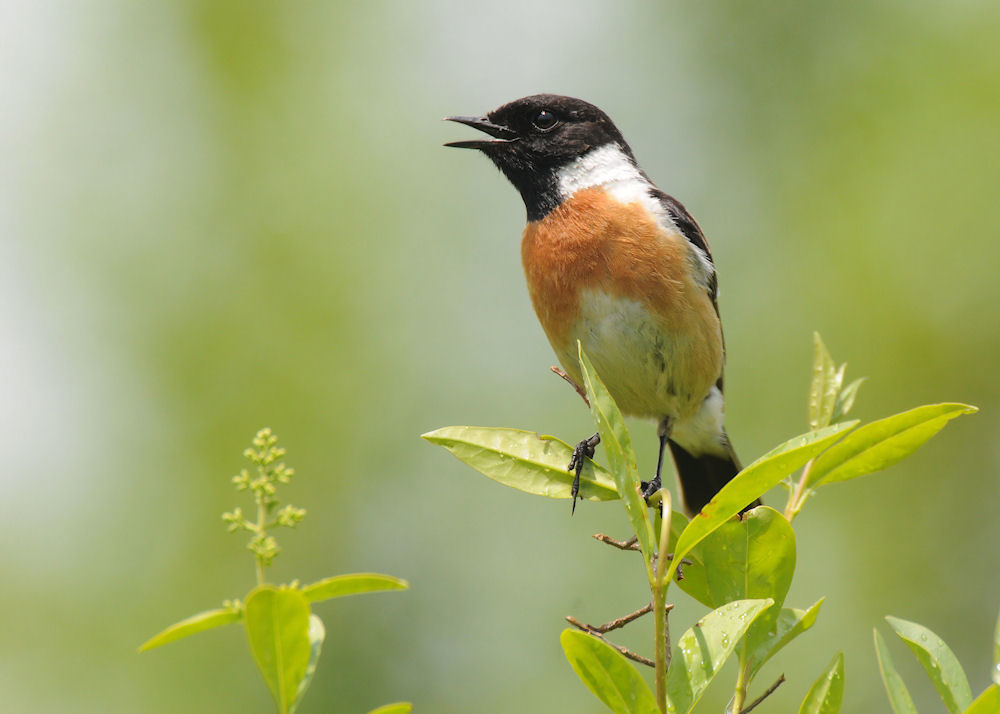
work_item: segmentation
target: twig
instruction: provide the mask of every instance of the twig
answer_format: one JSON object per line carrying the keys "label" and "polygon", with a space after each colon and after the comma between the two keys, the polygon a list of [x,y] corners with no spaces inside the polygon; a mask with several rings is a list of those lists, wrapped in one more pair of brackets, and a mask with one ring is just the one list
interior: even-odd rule
{"label": "twig", "polygon": [[774,692],[782,683],[786,681],[783,673],[774,684],[773,684],[759,697],[742,710],[741,714],[745,714],[753,709]]}
{"label": "twig", "polygon": [[551,365],[550,370],[571,385],[580,396],[589,408],[590,404],[589,400],[584,389],[575,382],[561,367]]}
{"label": "twig", "polygon": [[652,603],[646,605],[634,612],[621,617],[604,624],[597,626],[589,626],[601,633],[606,633],[611,630],[618,629],[646,614],[652,611]]}
{"label": "twig", "polygon": [[639,663],[644,664],[650,667],[654,667],[655,663],[650,659],[631,651],[624,647],[608,641],[600,631],[591,626],[581,622],[572,616],[566,616],[567,622],[581,630],[597,637],[612,647],[625,657]]}
{"label": "twig", "polygon": [[637,543],[638,539],[637,536],[633,536],[629,539],[625,541],[619,541],[603,533],[593,534],[593,538],[601,542],[612,546],[621,550],[641,551],[641,547]]}
{"label": "twig", "polygon": [[[682,558],[676,569],[676,582],[680,582],[684,579],[683,568],[684,565],[693,565],[693,561],[686,558]],[[667,556],[668,560],[672,560],[674,554],[668,554]]]}

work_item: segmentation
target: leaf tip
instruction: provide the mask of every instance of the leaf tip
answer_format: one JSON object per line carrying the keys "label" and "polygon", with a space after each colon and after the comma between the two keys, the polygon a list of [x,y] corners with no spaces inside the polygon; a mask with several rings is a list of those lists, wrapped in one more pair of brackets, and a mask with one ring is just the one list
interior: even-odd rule
{"label": "leaf tip", "polygon": [[884,618],[892,630],[902,637],[899,629],[904,628],[908,621],[889,615],[884,616]]}

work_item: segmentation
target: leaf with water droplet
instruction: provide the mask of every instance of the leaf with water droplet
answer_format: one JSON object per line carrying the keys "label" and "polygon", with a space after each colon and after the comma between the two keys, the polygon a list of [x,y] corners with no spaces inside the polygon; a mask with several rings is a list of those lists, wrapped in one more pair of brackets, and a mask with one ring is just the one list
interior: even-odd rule
{"label": "leaf with water droplet", "polygon": [[776,621],[771,635],[760,643],[755,650],[750,651],[747,661],[750,666],[749,675],[751,679],[757,674],[765,663],[794,639],[814,625],[824,599],[820,599],[806,610],[790,608],[782,608]]}
{"label": "leaf with water droplet", "polygon": [[776,605],[764,613],[749,628],[746,635],[746,653],[754,652],[774,637],[773,633],[783,603],[792,581],[796,560],[795,534],[784,515],[769,507],[763,506],[752,510],[741,519],[727,521],[700,544],[699,551],[705,566],[707,583],[712,598],[711,605],[717,607],[732,601],[756,598],[771,598]]}
{"label": "leaf with water droplet", "polygon": [[717,609],[707,615],[683,634],[674,647],[670,667],[667,674],[667,693],[671,711],[688,712],[698,701],[711,681],[731,655],[736,645],[743,637],[748,626],[763,612],[773,604],[772,599],[753,599],[735,602]]}
{"label": "leaf with water droplet", "polygon": [[909,646],[932,681],[940,696],[951,714],[961,714],[972,702],[971,691],[966,674],[952,651],[940,637],[921,625],[887,615],[886,620],[899,637]]}
{"label": "leaf with water droplet", "polygon": [[843,653],[838,653],[829,667],[811,687],[799,710],[799,714],[838,714],[842,705],[844,686],[844,658]]}
{"label": "leaf with water droplet", "polygon": [[785,442],[758,459],[744,469],[722,488],[702,510],[690,522],[677,539],[671,573],[672,577],[680,558],[684,558],[697,544],[739,512],[747,505],[836,442],[857,425],[857,420],[831,426],[801,435]]}
{"label": "leaf with water droplet", "polygon": [[[574,449],[555,437],[518,429],[465,426],[450,426],[421,435],[425,440],[443,446],[455,456],[484,475],[500,483],[528,493],[555,498],[570,498],[574,474],[566,470]],[[602,467],[587,458],[581,475],[580,498],[593,501],[616,500],[618,496],[613,477]]]}

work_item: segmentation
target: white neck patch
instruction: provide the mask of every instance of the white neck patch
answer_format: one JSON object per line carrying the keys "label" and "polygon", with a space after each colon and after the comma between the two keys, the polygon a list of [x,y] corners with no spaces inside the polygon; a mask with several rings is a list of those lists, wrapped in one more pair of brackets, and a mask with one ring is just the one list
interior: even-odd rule
{"label": "white neck patch", "polygon": [[[563,167],[556,174],[561,199],[565,201],[582,189],[600,187],[623,204],[639,203],[665,227],[678,230],[672,218],[660,202],[650,194],[650,189],[655,188],[617,144],[607,144],[584,155]],[[703,250],[688,242],[693,267],[698,280],[704,285],[708,286],[710,276],[714,274],[714,266]]]}
{"label": "white neck patch", "polygon": [[666,212],[657,200],[650,196],[649,191],[653,186],[642,174],[621,148],[616,144],[608,144],[586,154],[563,167],[556,174],[560,194],[564,201],[577,192],[586,188],[601,187],[619,201],[625,204],[639,202],[651,213],[663,222],[672,223]]}

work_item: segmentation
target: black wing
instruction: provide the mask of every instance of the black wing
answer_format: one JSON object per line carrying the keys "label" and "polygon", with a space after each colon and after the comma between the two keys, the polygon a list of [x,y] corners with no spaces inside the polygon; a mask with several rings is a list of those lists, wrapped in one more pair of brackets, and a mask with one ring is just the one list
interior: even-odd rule
{"label": "black wing", "polygon": [[[650,195],[659,201],[684,237],[693,245],[701,250],[714,268],[714,263],[708,242],[703,232],[697,222],[679,201],[656,187],[650,189]],[[717,298],[718,286],[714,269],[708,279],[708,289],[713,303],[718,313]]]}
{"label": "black wing", "polygon": [[[650,189],[650,194],[659,201],[684,237],[693,245],[700,249],[714,267],[714,263],[708,242],[703,232],[695,219],[678,200],[655,187]],[[717,298],[718,290],[717,276],[714,269],[708,279],[708,291],[717,315],[720,317],[720,331],[721,329],[721,317],[718,306]],[[715,385],[723,392],[723,375],[721,373]],[[723,336],[723,355],[725,355],[725,344]]]}

